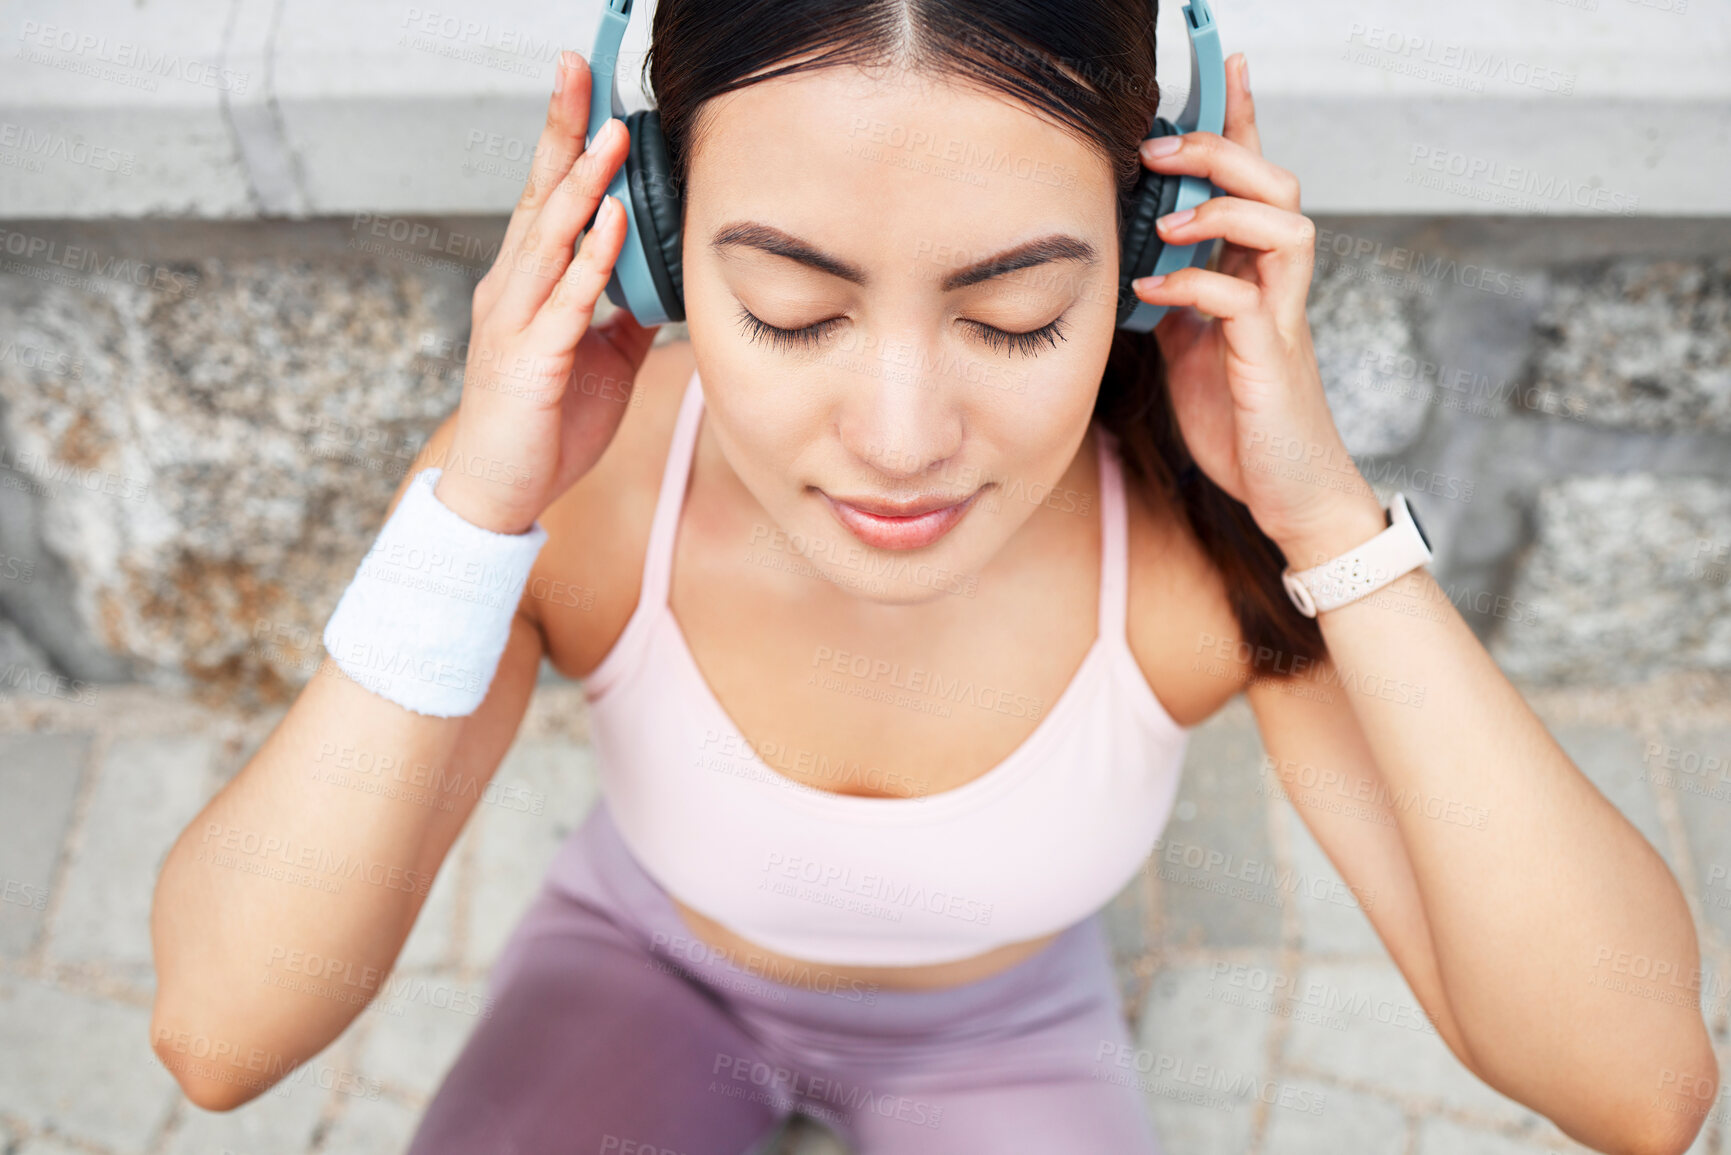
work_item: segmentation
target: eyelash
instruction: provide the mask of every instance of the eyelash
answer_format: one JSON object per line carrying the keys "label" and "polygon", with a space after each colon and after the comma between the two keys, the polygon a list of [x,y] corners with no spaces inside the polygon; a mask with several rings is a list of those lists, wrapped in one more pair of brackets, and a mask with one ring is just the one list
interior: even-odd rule
{"label": "eyelash", "polygon": [[[741,306],[739,319],[749,339],[756,341],[766,341],[776,349],[808,347],[819,341],[841,318],[831,318],[797,329],[790,329],[769,325]],[[1037,354],[1042,346],[1055,347],[1064,336],[1061,316],[1041,327],[1027,332],[1008,332],[975,320],[964,322],[975,327],[990,349]]]}

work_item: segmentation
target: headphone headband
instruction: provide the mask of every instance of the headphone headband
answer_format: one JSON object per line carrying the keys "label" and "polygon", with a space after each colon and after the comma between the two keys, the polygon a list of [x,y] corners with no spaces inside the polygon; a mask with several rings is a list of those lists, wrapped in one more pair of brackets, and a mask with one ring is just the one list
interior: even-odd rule
{"label": "headphone headband", "polygon": [[[670,282],[667,265],[676,263],[677,230],[663,238],[658,230],[656,196],[666,201],[670,193],[632,179],[630,159],[616,171],[606,190],[624,207],[628,233],[605,293],[615,306],[630,309],[642,325],[652,326],[683,318],[683,301],[664,299],[670,284],[673,296],[680,296],[677,274]],[[1154,214],[1196,207],[1222,191],[1201,177],[1163,176],[1144,170],[1138,195],[1139,243],[1133,246],[1136,256],[1123,261],[1121,292],[1128,310],[1117,323],[1121,329],[1149,332],[1168,309],[1136,300],[1130,309],[1127,282],[1131,276],[1168,273],[1184,267],[1205,265],[1215,249],[1214,237],[1188,246],[1168,246],[1151,232]],[[1188,0],[1183,9],[1190,59],[1191,81],[1187,101],[1174,124],[1156,116],[1147,136],[1223,131],[1225,95],[1224,66],[1219,37],[1209,0]],[[592,82],[586,148],[611,117],[626,118],[617,83],[619,53],[633,10],[634,0],[606,0],[589,62]],[[659,204],[661,218],[669,216],[669,204]],[[634,152],[639,133],[632,132]]]}

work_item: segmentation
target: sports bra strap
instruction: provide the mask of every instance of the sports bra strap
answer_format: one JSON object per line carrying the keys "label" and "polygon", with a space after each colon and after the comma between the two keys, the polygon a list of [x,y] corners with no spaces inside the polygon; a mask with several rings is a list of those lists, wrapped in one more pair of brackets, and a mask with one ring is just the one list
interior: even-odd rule
{"label": "sports bra strap", "polygon": [[1127,506],[1118,440],[1104,425],[1096,423],[1102,532],[1101,575],[1098,628],[1100,636],[1107,639],[1126,640],[1127,588]]}
{"label": "sports bra strap", "polygon": [[702,406],[702,395],[697,374],[694,370],[684,393],[666,460],[652,523],[645,563],[641,600],[648,605],[665,606],[668,598],[674,540],[693,462]]}

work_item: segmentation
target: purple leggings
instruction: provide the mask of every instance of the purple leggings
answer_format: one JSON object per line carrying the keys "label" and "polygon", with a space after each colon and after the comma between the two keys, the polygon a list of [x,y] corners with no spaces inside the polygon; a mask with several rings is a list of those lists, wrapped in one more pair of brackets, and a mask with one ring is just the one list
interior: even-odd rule
{"label": "purple leggings", "polygon": [[793,1111],[805,1112],[835,1130],[857,1155],[1161,1154],[1141,1092],[1112,1078],[1111,1057],[1131,1045],[1099,916],[1083,919],[1034,956],[985,979],[934,991],[900,991],[835,978],[818,965],[809,968],[816,990],[792,986],[762,958],[726,955],[692,936],[666,894],[629,853],[601,800],[560,849],[541,892],[507,944],[489,977],[494,1012],[479,1023],[425,1113],[408,1155],[736,1155],[753,1150]]}

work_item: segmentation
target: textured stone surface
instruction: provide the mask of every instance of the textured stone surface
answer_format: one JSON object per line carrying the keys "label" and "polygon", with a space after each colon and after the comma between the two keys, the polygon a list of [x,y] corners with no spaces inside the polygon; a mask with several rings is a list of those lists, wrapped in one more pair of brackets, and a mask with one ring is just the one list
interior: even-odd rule
{"label": "textured stone surface", "polygon": [[1722,257],[1698,262],[1625,260],[1605,263],[1558,282],[1535,331],[1534,383],[1581,398],[1587,421],[1649,431],[1689,429],[1731,432],[1731,259]]}
{"label": "textured stone surface", "polygon": [[[43,534],[50,548],[69,563],[82,619],[109,648],[139,658],[144,676],[175,684],[182,675],[224,687],[248,687],[274,698],[306,676],[304,649],[292,645],[301,630],[316,635],[381,519],[390,495],[425,436],[456,403],[461,368],[420,355],[423,333],[451,339],[466,329],[469,285],[446,273],[410,273],[360,261],[209,261],[173,267],[180,292],[158,291],[117,280],[51,286],[19,276],[0,278],[0,327],[20,343],[53,355],[0,361],[12,470],[44,490]],[[275,647],[254,643],[260,621]]]}
{"label": "textured stone surface", "polygon": [[1506,672],[1535,680],[1614,682],[1638,680],[1669,668],[1731,668],[1731,583],[1725,575],[1731,551],[1731,484],[1706,478],[1660,478],[1648,475],[1573,478],[1548,485],[1540,492],[1534,516],[1538,535],[1523,559],[1510,595],[1535,608],[1535,620],[1499,636],[1491,651]]}
{"label": "textured stone surface", "polygon": [[1414,333],[1413,310],[1406,296],[1364,279],[1367,265],[1320,256],[1307,307],[1320,374],[1334,418],[1348,452],[1354,456],[1392,454],[1409,446],[1416,439],[1424,423],[1433,389],[1432,384],[1377,371],[1379,365],[1421,356]]}

